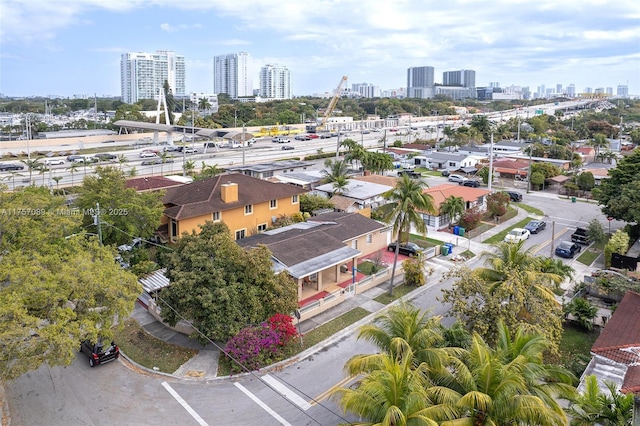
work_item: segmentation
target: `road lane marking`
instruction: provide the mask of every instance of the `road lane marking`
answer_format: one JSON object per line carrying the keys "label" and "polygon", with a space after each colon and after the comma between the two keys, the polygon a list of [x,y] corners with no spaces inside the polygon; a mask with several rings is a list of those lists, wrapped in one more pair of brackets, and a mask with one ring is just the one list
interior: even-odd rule
{"label": "road lane marking", "polygon": [[[537,246],[535,249],[531,250],[531,254],[536,254],[541,250],[547,246],[553,240],[550,238],[545,241]],[[556,239],[561,236],[569,230],[568,228],[563,228],[562,230],[555,233],[554,238],[555,239]]]}
{"label": "road lane marking", "polygon": [[247,389],[239,383],[235,382],[234,385],[263,409],[274,418],[278,421],[284,426],[293,426],[285,420],[269,407],[259,399],[252,393]]}
{"label": "road lane marking", "polygon": [[311,403],[312,407],[316,405],[322,401],[328,398],[332,392],[336,389],[340,387],[342,387],[347,383],[355,379],[355,377],[349,376],[344,378],[333,386],[313,399]]}
{"label": "road lane marking", "polygon": [[282,395],[293,403],[300,407],[300,408],[305,411],[312,407],[307,401],[291,390],[279,381],[274,377],[266,373],[262,378],[265,382]]}
{"label": "road lane marking", "polygon": [[161,384],[183,407],[201,426],[209,426],[183,398],[166,382],[162,382]]}

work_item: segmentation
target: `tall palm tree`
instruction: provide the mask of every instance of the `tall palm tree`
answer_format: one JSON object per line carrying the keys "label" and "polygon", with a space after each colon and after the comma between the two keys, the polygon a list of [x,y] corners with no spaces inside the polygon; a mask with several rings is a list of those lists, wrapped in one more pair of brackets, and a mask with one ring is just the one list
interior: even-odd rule
{"label": "tall palm tree", "polygon": [[546,285],[550,283],[558,284],[562,282],[563,278],[555,273],[544,272],[540,271],[538,260],[531,252],[532,248],[522,251],[524,240],[517,243],[508,243],[504,242],[496,245],[497,251],[485,252],[480,256],[485,259],[485,267],[476,268],[474,272],[488,283],[493,291],[507,279],[508,275],[515,271],[522,272],[529,283],[531,283],[542,297],[546,299],[555,301],[555,297],[553,293]]}
{"label": "tall palm tree", "polygon": [[183,167],[185,174],[189,176],[193,176],[195,169],[195,162],[192,160],[187,160]]}
{"label": "tall palm tree", "polygon": [[206,97],[203,97],[199,99],[198,104],[198,108],[201,110],[206,111],[210,109],[211,108],[211,104],[210,103]]}
{"label": "tall palm tree", "polygon": [[202,160],[202,165],[200,173],[198,177],[202,179],[210,177],[214,177],[221,173],[222,173],[222,171],[216,164],[208,165],[203,161]]}
{"label": "tall palm tree", "polygon": [[61,176],[55,176],[52,178],[56,183],[56,189],[59,190],[59,182],[64,178]]}
{"label": "tall palm tree", "polygon": [[323,180],[324,183],[332,183],[337,180],[344,179],[348,179],[348,165],[346,160],[334,160],[329,159],[325,162],[325,166],[329,169],[323,169],[322,173],[324,177]]}
{"label": "tall palm tree", "polygon": [[75,174],[78,170],[80,165],[76,162],[72,162],[68,169],[67,170],[71,175],[71,181],[72,179],[71,186],[75,185],[74,184],[74,176]]}
{"label": "tall palm tree", "polygon": [[[492,348],[477,334],[474,335],[466,356],[450,358],[448,367],[439,370],[440,377],[431,376],[437,381],[436,385],[429,388],[427,392],[434,404],[442,404],[441,410],[446,412],[445,407],[457,413],[457,420],[441,422],[442,426],[467,425],[478,426],[522,424],[558,426],[567,424],[567,418],[557,399],[567,397],[572,394],[570,383],[564,382],[571,375],[566,373],[560,378],[549,378],[547,368],[542,362],[542,353],[547,347],[546,340],[537,337],[526,337],[522,346],[510,342],[506,347]],[[560,379],[563,383],[554,383]]]}
{"label": "tall palm tree", "polygon": [[393,294],[393,285],[400,245],[403,242],[407,242],[409,238],[409,234],[412,226],[422,235],[426,235],[427,231],[426,225],[422,217],[422,213],[436,214],[432,196],[423,192],[427,185],[424,181],[417,179],[413,179],[405,174],[398,181],[393,189],[383,194],[383,198],[390,202],[380,207],[380,211],[383,219],[386,223],[392,224],[392,235],[396,241],[394,259],[390,281],[389,294]]}
{"label": "tall palm tree", "polygon": [[449,228],[453,222],[457,220],[457,217],[463,214],[465,210],[465,202],[463,198],[452,195],[446,198],[440,205],[439,210],[440,216],[445,215],[449,216]]}
{"label": "tall palm tree", "polygon": [[355,388],[339,388],[334,390],[331,396],[343,410],[357,415],[365,421],[354,424],[363,425],[397,426],[420,425],[439,425],[438,421],[453,418],[454,411],[434,405],[427,395],[428,383],[428,367],[426,363],[422,363],[415,367],[413,353],[409,345],[400,338],[395,338],[394,345],[403,347],[395,351],[396,355],[388,353],[382,353],[363,358],[350,359],[345,367],[349,375],[365,374],[364,378],[360,380]]}
{"label": "tall palm tree", "polygon": [[595,157],[598,158],[600,153],[600,148],[604,148],[609,146],[609,143],[605,135],[599,133],[594,135],[593,139],[587,142],[587,145],[593,147],[595,150]]}
{"label": "tall palm tree", "polygon": [[32,182],[32,177],[33,171],[39,171],[42,164],[38,159],[27,159],[25,160],[19,160],[27,167],[29,174],[29,179],[30,185]]}

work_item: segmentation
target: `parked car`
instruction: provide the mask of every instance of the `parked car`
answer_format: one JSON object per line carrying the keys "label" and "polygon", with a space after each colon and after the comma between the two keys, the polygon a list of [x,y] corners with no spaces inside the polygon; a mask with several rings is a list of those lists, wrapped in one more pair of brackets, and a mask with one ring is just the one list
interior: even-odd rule
{"label": "parked car", "polygon": [[110,345],[105,347],[99,339],[95,344],[85,339],[80,346],[80,351],[89,357],[89,365],[92,367],[115,360],[119,357],[120,353],[119,347],[112,341]]}
{"label": "parked car", "polygon": [[573,258],[575,254],[581,252],[581,246],[576,243],[569,241],[561,241],[555,249],[555,254],[560,257],[569,258]]}
{"label": "parked car", "polygon": [[140,158],[144,158],[157,157],[157,153],[153,151],[147,150],[145,150],[140,153]]}
{"label": "parked car", "polygon": [[280,149],[285,150],[293,150],[294,148],[294,147],[290,145],[285,145],[287,146],[282,146],[282,148]]}
{"label": "parked car", "polygon": [[44,164],[48,166],[51,165],[58,165],[65,164],[65,160],[61,158],[49,158],[44,160]]}
{"label": "parked car", "polygon": [[521,193],[513,191],[505,191],[505,193],[509,196],[511,201],[514,202],[518,202],[522,201],[523,197]]}
{"label": "parked car", "polygon": [[163,150],[165,152],[174,152],[179,151],[178,147],[174,145],[169,145],[171,146],[164,147]]}
{"label": "parked car", "polygon": [[525,229],[526,229],[532,234],[536,234],[546,228],[546,222],[542,221],[535,220],[531,221],[525,225]]}
{"label": "parked car", "polygon": [[84,157],[80,155],[70,155],[66,157],[66,160],[70,162],[74,162],[74,160],[79,159],[84,159]]}
{"label": "parked car", "polygon": [[404,175],[407,175],[412,178],[418,178],[422,177],[422,174],[418,172],[416,172],[412,170],[399,170],[396,174],[400,177]]}
{"label": "parked car", "polygon": [[450,171],[446,170],[442,170],[441,173],[442,176],[447,177],[450,175]]}
{"label": "parked car", "polygon": [[274,143],[288,143],[291,141],[287,138],[280,137],[276,137],[272,139],[273,144]]}
{"label": "parked car", "polygon": [[464,181],[459,183],[459,185],[476,188],[480,186],[480,182],[476,180],[468,179]]}
{"label": "parked car", "polygon": [[592,242],[591,241],[589,237],[586,229],[582,228],[577,228],[575,232],[571,235],[571,241],[579,244],[588,245]]}
{"label": "parked car", "polygon": [[0,163],[0,171],[8,171],[23,170],[24,168],[25,167],[17,164]]}
{"label": "parked car", "polygon": [[331,133],[321,133],[319,136],[320,139],[327,139],[333,137]]}
{"label": "parked car", "polygon": [[451,174],[448,176],[448,180],[449,182],[462,183],[467,180],[466,178],[460,175],[455,174]]}
{"label": "parked car", "polygon": [[117,156],[113,154],[109,153],[97,153],[99,154],[95,154],[94,157],[97,161],[113,161],[117,159]]}
{"label": "parked car", "polygon": [[[401,243],[399,249],[399,253],[404,255],[411,256],[415,256],[419,254],[423,251],[422,247],[421,247],[415,243],[411,242]],[[388,245],[388,251],[396,251],[396,244],[395,242]]]}
{"label": "parked car", "polygon": [[523,241],[530,237],[530,233],[527,229],[521,228],[513,228],[504,238],[503,242],[509,242],[513,243]]}

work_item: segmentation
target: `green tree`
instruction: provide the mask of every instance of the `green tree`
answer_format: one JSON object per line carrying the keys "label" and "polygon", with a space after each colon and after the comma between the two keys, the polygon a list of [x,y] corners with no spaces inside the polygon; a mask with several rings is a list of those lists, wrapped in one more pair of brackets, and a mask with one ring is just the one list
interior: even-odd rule
{"label": "green tree", "polygon": [[594,219],[590,220],[586,228],[587,234],[590,240],[593,241],[596,246],[601,246],[606,241],[607,235],[604,227],[597,218],[592,218]]}
{"label": "green tree", "polygon": [[564,312],[573,316],[578,324],[587,331],[591,331],[593,328],[593,319],[597,316],[598,308],[585,299],[580,297],[576,297],[571,300],[571,302],[564,307]]}
{"label": "green tree", "polygon": [[27,159],[23,160],[19,160],[27,167],[29,174],[29,183],[33,185],[33,182],[32,175],[34,171],[38,171],[41,169],[42,163],[38,160],[40,159]]}
{"label": "green tree", "polygon": [[487,211],[495,217],[503,216],[507,212],[507,208],[509,204],[510,200],[509,195],[505,192],[495,192],[487,195]]}
{"label": "green tree", "polygon": [[196,179],[199,180],[217,176],[217,175],[222,173],[222,169],[221,169],[215,164],[211,165],[207,165],[204,161],[202,161],[202,165],[200,173],[196,176]]}
{"label": "green tree", "polygon": [[79,215],[72,214],[63,197],[51,195],[47,189],[30,187],[23,190],[0,194],[0,209],[13,212],[28,211],[32,214],[9,214],[0,216],[0,245],[3,255],[0,259],[0,278],[3,284],[0,288],[0,339],[2,346],[0,353],[0,378],[5,379],[15,378],[46,363],[50,366],[65,366],[74,361],[80,342],[85,339],[96,340],[98,336],[110,339],[115,318],[126,318],[133,309],[135,300],[142,290],[135,277],[114,263],[115,250],[99,245],[96,239],[83,234],[74,235],[80,228]]}
{"label": "green tree", "polygon": [[[270,251],[264,246],[246,251],[234,242],[225,223],[206,222],[201,228],[200,233],[183,234],[177,241],[176,250],[167,255],[167,276],[173,284],[163,290],[160,302],[162,318],[173,326],[180,318],[178,312],[209,338],[216,340],[224,340],[234,335],[248,324],[257,324],[277,313],[291,313],[297,308],[297,285],[287,274],[273,272]],[[200,335],[193,336],[202,340]]]}
{"label": "green tree", "polygon": [[74,186],[74,176],[77,172],[80,166],[79,163],[74,162],[66,169],[71,175],[71,186]]}
{"label": "green tree", "polygon": [[184,173],[188,176],[193,176],[195,173],[195,163],[193,160],[189,160],[184,163],[183,168]]}
{"label": "green tree", "polygon": [[609,179],[603,179],[598,192],[597,191],[598,202],[602,207],[603,214],[610,216],[616,219],[631,223],[640,223],[640,150],[635,150],[630,155],[626,156],[619,162],[615,168],[609,170]]}
{"label": "green tree", "polygon": [[604,134],[599,133],[594,135],[593,139],[592,139],[586,143],[588,144],[586,145],[594,147],[595,151],[595,154],[596,158],[598,157],[602,148],[605,148],[609,146],[609,142]]}
{"label": "green tree", "polygon": [[134,188],[127,188],[124,174],[117,168],[112,166],[100,167],[96,167],[96,174],[85,178],[76,200],[75,205],[88,214],[83,215],[82,222],[85,227],[96,233],[98,228],[94,226],[94,218],[99,202],[101,227],[104,243],[119,245],[130,242],[133,237],[139,237],[147,239],[153,235],[159,225],[164,207],[161,200],[163,192],[150,192],[138,193]]}
{"label": "green tree", "polygon": [[424,181],[413,179],[404,174],[398,181],[393,189],[383,194],[383,198],[389,202],[380,207],[381,216],[386,223],[392,224],[392,233],[397,243],[394,255],[394,262],[389,287],[389,294],[393,294],[393,285],[400,245],[400,243],[408,241],[410,232],[412,225],[421,235],[426,235],[427,231],[426,225],[422,217],[422,213],[436,214],[432,196],[423,192],[427,185]]}
{"label": "green tree", "polygon": [[332,183],[334,188],[333,194],[342,194],[344,189],[349,184],[348,173],[348,169],[347,160],[333,160],[329,159],[324,163],[329,169],[323,169],[322,173],[324,176],[323,182],[328,183]]}
{"label": "green tree", "polygon": [[544,186],[545,178],[544,174],[540,172],[532,172],[530,179],[530,183],[538,188],[542,187]]}
{"label": "green tree", "polygon": [[327,198],[323,196],[305,193],[300,195],[300,211],[304,213],[305,212],[311,214],[316,210],[327,209],[333,209],[334,207],[333,203]]}
{"label": "green tree", "polygon": [[604,252],[605,260],[605,267],[608,268],[611,266],[611,261],[612,253],[617,253],[622,255],[626,254],[629,247],[629,243],[630,239],[629,235],[623,230],[619,229],[611,236],[609,240],[605,246]]}
{"label": "green tree", "polygon": [[584,191],[590,191],[595,185],[595,179],[592,173],[587,171],[588,172],[583,172],[578,175],[577,180],[577,184],[580,189]]}
{"label": "green tree", "polygon": [[457,220],[464,213],[466,204],[463,198],[452,195],[448,197],[440,204],[439,211],[440,216],[449,216],[449,227],[451,227],[452,223]]}

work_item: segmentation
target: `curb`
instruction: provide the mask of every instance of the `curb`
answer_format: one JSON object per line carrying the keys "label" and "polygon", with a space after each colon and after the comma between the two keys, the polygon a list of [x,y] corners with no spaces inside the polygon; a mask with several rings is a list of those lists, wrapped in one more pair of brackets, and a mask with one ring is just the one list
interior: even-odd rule
{"label": "curb", "polygon": [[1,416],[1,426],[11,426],[11,417],[5,390],[4,386],[4,382],[0,379],[0,401],[2,404],[0,408]]}

